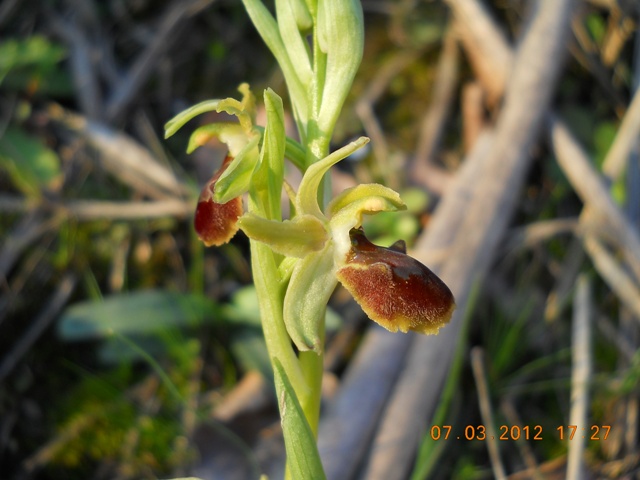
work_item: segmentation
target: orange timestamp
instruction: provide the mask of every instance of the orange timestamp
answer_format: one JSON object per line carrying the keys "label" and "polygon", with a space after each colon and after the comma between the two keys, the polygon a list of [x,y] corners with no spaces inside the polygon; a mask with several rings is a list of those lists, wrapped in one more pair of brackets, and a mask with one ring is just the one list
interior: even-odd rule
{"label": "orange timestamp", "polygon": [[[453,427],[450,425],[433,425],[429,433],[432,440],[476,440],[480,441],[489,440],[499,440],[506,441],[529,440],[540,441],[544,438],[542,425],[525,426],[511,425],[500,425],[496,433],[490,435],[484,425],[468,425],[460,432],[456,434],[452,434]],[[559,426],[554,430],[554,434],[559,440],[579,438],[583,438],[591,440],[607,440],[611,427],[608,425],[593,425],[581,428],[576,425],[567,425],[565,426]]]}

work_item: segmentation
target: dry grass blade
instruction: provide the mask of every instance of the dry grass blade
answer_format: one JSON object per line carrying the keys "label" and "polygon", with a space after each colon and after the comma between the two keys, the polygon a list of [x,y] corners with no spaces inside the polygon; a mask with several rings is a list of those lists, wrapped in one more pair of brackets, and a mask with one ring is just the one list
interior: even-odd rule
{"label": "dry grass blade", "polygon": [[110,219],[128,220],[160,218],[162,217],[183,218],[187,217],[193,213],[194,205],[189,202],[177,199],[169,199],[150,202],[112,202],[90,201],[77,201],[64,204],[61,208],[69,215],[81,220]]}
{"label": "dry grass blade", "polygon": [[619,263],[616,259],[596,237],[589,235],[584,238],[584,248],[591,258],[597,271],[626,307],[632,312],[636,319],[640,320],[640,290],[633,280],[621,267]]}
{"label": "dry grass blade", "polygon": [[484,363],[484,355],[481,347],[474,347],[471,351],[471,363],[475,380],[479,399],[481,415],[486,432],[487,446],[493,470],[494,476],[497,480],[502,480],[506,478],[506,473],[500,457],[500,453],[498,443],[498,437],[495,428],[489,390]]}
{"label": "dry grass blade", "polygon": [[125,133],[119,132],[104,124],[89,121],[78,115],[62,110],[59,106],[51,105],[48,112],[51,118],[62,123],[67,127],[85,137],[90,144],[100,153],[101,162],[105,169],[125,184],[131,187],[138,192],[154,198],[164,198],[174,196],[182,196],[188,192],[187,188],[176,178],[175,174],[156,160],[147,149]]}
{"label": "dry grass blade", "polygon": [[586,468],[584,455],[586,440],[582,427],[588,425],[589,386],[591,374],[591,323],[592,309],[590,303],[591,291],[588,279],[583,275],[578,279],[576,294],[574,302],[573,331],[572,349],[573,365],[571,385],[571,407],[569,424],[578,428],[573,437],[569,442],[567,473],[567,480],[578,480],[586,477]]}

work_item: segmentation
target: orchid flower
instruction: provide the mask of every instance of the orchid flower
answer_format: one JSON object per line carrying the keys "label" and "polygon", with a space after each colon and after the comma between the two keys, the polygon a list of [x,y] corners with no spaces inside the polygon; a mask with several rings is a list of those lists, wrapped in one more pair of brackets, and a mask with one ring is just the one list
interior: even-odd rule
{"label": "orchid flower", "polygon": [[[275,130],[270,122],[281,123],[281,99],[269,89],[265,93],[268,122],[265,131],[253,125],[255,103],[247,85],[240,88],[244,96],[242,103],[229,98],[208,105],[237,115],[240,123],[211,125],[197,129],[192,136],[190,148],[200,145],[214,135],[229,146],[229,154],[219,169],[205,186],[198,203],[195,219],[196,230],[206,245],[217,245],[228,242],[239,228],[250,238],[269,246],[277,260],[281,284],[285,287],[283,317],[287,332],[300,351],[312,350],[319,353],[322,347],[322,324],[326,305],[338,281],[350,292],[369,317],[390,331],[413,331],[433,335],[449,321],[455,306],[453,296],[447,286],[425,266],[408,255],[400,244],[387,248],[376,246],[367,240],[361,227],[363,215],[406,208],[397,192],[380,184],[362,184],[341,192],[322,209],[318,202],[318,192],[324,177],[332,166],[370,141],[362,137],[306,168],[297,193],[283,181],[286,138],[269,138]],[[282,220],[280,210],[280,194],[283,187],[290,198],[295,214],[288,219]],[[242,212],[241,195],[249,191],[251,207],[247,213]],[[294,146],[289,149],[295,156],[295,142],[288,140]]]}

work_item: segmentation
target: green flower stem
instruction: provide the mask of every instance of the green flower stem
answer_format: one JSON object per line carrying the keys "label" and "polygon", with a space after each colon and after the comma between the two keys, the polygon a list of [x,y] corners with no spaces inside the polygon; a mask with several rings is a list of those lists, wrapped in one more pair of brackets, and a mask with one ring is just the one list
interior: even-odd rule
{"label": "green flower stem", "polygon": [[272,250],[265,244],[251,239],[250,245],[252,269],[262,320],[263,331],[270,358],[277,358],[282,365],[295,391],[299,398],[308,397],[312,394],[299,361],[291,344],[291,340],[286,330],[282,314],[283,310],[283,299],[284,293],[280,285],[277,267],[274,260]]}
{"label": "green flower stem", "polygon": [[[323,372],[324,348],[322,348],[320,354],[310,351],[300,353],[300,363],[305,377],[311,391],[310,395],[301,398],[301,405],[306,418],[315,437],[317,438],[321,398],[321,391]],[[324,324],[322,324],[322,330],[321,334],[324,344]]]}

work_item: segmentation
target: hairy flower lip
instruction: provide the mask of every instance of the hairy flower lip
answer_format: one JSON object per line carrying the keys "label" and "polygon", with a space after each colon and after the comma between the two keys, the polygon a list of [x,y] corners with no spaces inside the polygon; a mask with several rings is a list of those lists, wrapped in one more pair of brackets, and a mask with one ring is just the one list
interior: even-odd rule
{"label": "hairy flower lip", "polygon": [[242,201],[241,197],[236,197],[225,203],[218,203],[213,200],[215,191],[215,183],[233,160],[233,156],[227,155],[224,160],[221,166],[204,186],[201,192],[196,209],[194,219],[194,228],[199,238],[207,247],[212,246],[219,246],[231,240],[239,228],[237,224],[239,218],[243,213]]}
{"label": "hairy flower lip", "polygon": [[435,334],[443,326],[449,322],[455,307],[455,300],[450,290],[440,278],[420,262],[400,251],[401,245],[394,245],[392,249],[374,245],[366,238],[362,229],[352,229],[350,233],[351,247],[344,264],[337,270],[337,277],[371,319],[392,332],[400,331],[404,332],[413,331],[426,334]]}

